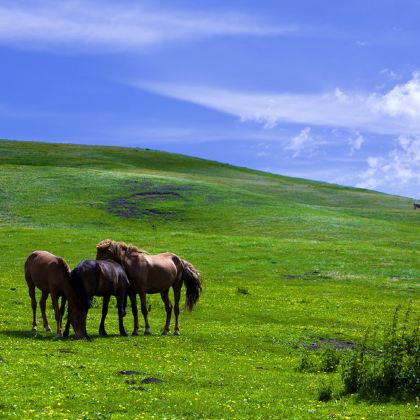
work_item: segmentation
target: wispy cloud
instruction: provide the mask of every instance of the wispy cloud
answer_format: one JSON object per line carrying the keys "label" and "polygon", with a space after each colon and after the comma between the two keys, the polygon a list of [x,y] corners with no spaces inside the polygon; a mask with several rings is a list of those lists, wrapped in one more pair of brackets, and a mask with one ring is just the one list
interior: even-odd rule
{"label": "wispy cloud", "polygon": [[373,189],[388,187],[396,187],[400,189],[401,185],[410,184],[417,186],[417,193],[420,198],[420,136],[399,136],[397,146],[386,156],[372,156],[367,159],[368,169],[359,175],[360,181],[357,185],[359,187]]}
{"label": "wispy cloud", "polygon": [[358,132],[356,132],[356,137],[354,138],[350,138],[348,141],[348,142],[350,146],[350,154],[351,156],[355,154],[355,152],[359,151],[364,143],[365,141],[364,137]]}
{"label": "wispy cloud", "polygon": [[302,151],[312,147],[315,141],[314,140],[310,133],[312,128],[306,126],[300,133],[292,138],[290,142],[285,148],[287,150],[291,150],[293,153],[293,157],[297,157]]}
{"label": "wispy cloud", "polygon": [[420,132],[420,73],[415,73],[410,81],[404,84],[397,85],[386,93],[346,93],[339,89],[332,92],[313,94],[247,92],[201,86],[187,85],[176,83],[155,83],[133,82],[134,86],[160,94],[197,104],[239,117],[241,121],[251,121],[263,124],[265,128],[272,128],[281,123],[292,123],[333,127],[341,127],[367,131],[373,133],[398,135],[403,134],[414,134]]}
{"label": "wispy cloud", "polygon": [[295,26],[274,26],[255,17],[233,12],[211,12],[203,13],[158,7],[153,7],[153,3],[139,2],[122,2],[118,3],[85,1],[68,1],[64,2],[50,1],[14,1],[0,2],[0,43],[22,47],[38,47],[42,48],[68,46],[74,49],[95,47],[104,50],[136,50],[151,46],[178,40],[196,40],[202,37],[229,35],[275,36],[299,32]]}

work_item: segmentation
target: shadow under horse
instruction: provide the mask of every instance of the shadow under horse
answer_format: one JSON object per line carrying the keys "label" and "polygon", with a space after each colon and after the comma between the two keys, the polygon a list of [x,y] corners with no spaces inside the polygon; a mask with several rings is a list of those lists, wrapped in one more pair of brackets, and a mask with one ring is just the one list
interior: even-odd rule
{"label": "shadow under horse", "polygon": [[[68,322],[72,324],[75,331],[76,337],[81,338],[85,336],[86,325],[87,307],[78,283],[73,282],[70,276],[70,269],[65,260],[46,251],[34,251],[27,259],[24,266],[25,277],[28,287],[31,300],[33,315],[32,331],[37,331],[37,321],[36,314],[37,304],[35,292],[36,288],[40,289],[42,293],[40,304],[44,327],[45,331],[51,331],[46,314],[46,301],[50,293],[54,310],[57,327],[57,336],[62,337],[62,318],[64,313],[66,301],[68,301],[69,312],[73,315],[68,317]],[[59,299],[61,296],[61,306],[59,309]]]}
{"label": "shadow under horse", "polygon": [[[93,296],[103,296],[102,316],[99,328],[99,334],[104,336],[107,335],[105,328],[105,321],[108,311],[109,302],[112,295],[116,296],[117,302],[119,322],[119,331],[121,336],[127,336],[124,326],[123,321],[127,299],[127,294],[130,284],[123,267],[116,262],[111,260],[107,261],[83,260],[71,271],[71,277],[73,281],[81,283],[88,300],[92,302]],[[69,323],[67,322],[64,333],[65,337],[68,333]]]}
{"label": "shadow under horse", "polygon": [[130,290],[129,294],[134,320],[134,328],[133,335],[138,335],[139,328],[136,296],[138,292],[141,302],[141,309],[145,323],[145,335],[150,334],[150,326],[148,320],[148,313],[146,301],[146,294],[160,293],[166,309],[166,322],[162,334],[166,335],[170,330],[170,325],[172,309],[172,304],[169,297],[169,290],[172,286],[174,293],[175,335],[179,335],[179,304],[182,285],[186,285],[186,309],[191,311],[199,299],[202,291],[201,276],[198,270],[194,268],[191,264],[172,253],[166,253],[155,255],[150,255],[134,246],[128,245],[122,242],[118,242],[107,239],[100,242],[97,246],[97,260],[104,260],[113,259],[124,267],[130,282]]}

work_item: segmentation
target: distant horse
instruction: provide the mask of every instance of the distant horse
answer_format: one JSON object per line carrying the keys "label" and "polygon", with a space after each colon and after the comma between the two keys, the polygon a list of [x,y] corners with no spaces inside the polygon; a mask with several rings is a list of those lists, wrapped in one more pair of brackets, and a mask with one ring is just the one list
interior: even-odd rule
{"label": "distant horse", "polygon": [[[85,325],[87,312],[87,308],[84,303],[83,294],[78,284],[71,281],[69,267],[65,260],[46,251],[35,251],[27,258],[24,268],[26,281],[28,285],[30,298],[32,302],[33,318],[32,331],[36,331],[37,327],[36,311],[37,307],[35,292],[36,287],[42,291],[42,296],[40,300],[40,304],[44,327],[45,331],[51,331],[46,315],[46,301],[50,293],[57,325],[57,336],[62,337],[62,319],[67,299],[71,313],[71,322],[74,328],[76,336],[80,338],[85,336]],[[58,302],[61,296],[61,309]]]}
{"label": "distant horse", "polygon": [[[122,266],[113,260],[102,261],[90,260],[83,260],[71,271],[71,278],[76,282],[82,283],[88,300],[92,301],[93,296],[103,296],[102,316],[99,331],[99,335],[107,335],[105,328],[105,319],[108,312],[108,307],[111,295],[116,296],[117,302],[119,321],[119,331],[122,336],[126,336],[127,334],[124,327],[123,320],[127,298],[127,294],[130,284],[126,274]],[[68,334],[69,322],[67,322],[64,333],[65,337]]]}
{"label": "distant horse", "polygon": [[420,204],[418,203],[413,203],[414,210],[416,210],[418,207],[420,210]]}
{"label": "distant horse", "polygon": [[182,284],[186,284],[186,309],[191,311],[198,300],[202,291],[201,278],[200,273],[188,262],[171,253],[166,253],[155,255],[150,255],[134,246],[110,240],[103,240],[97,246],[97,260],[113,259],[123,265],[128,276],[131,286],[130,298],[134,320],[134,328],[133,335],[138,335],[139,328],[136,296],[138,292],[141,302],[141,309],[145,323],[145,335],[150,334],[150,326],[148,320],[148,312],[146,302],[146,294],[160,293],[166,309],[166,322],[162,334],[169,334],[172,309],[172,305],[169,296],[169,288],[173,287],[175,303],[174,307],[175,319],[175,327],[174,334],[179,336],[179,304]]}

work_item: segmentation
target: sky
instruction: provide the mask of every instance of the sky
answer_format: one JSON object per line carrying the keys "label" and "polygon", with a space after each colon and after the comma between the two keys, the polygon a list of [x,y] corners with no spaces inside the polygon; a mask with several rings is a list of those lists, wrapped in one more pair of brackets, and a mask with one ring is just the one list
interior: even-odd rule
{"label": "sky", "polygon": [[353,0],[349,2],[330,0],[279,0],[123,1],[65,1],[0,0],[0,138],[6,139],[151,148],[190,155],[279,174],[368,189],[420,199],[420,0]]}

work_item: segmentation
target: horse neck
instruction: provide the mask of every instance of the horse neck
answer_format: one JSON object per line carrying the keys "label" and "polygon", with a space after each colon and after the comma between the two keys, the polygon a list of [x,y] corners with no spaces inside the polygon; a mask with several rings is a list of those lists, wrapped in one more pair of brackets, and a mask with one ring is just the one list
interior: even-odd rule
{"label": "horse neck", "polygon": [[70,307],[77,303],[79,297],[76,290],[75,286],[72,284],[70,276],[66,279],[66,281],[64,285],[64,291],[68,301]]}
{"label": "horse neck", "polygon": [[129,266],[131,258],[125,255],[117,261],[124,269],[126,271]]}

